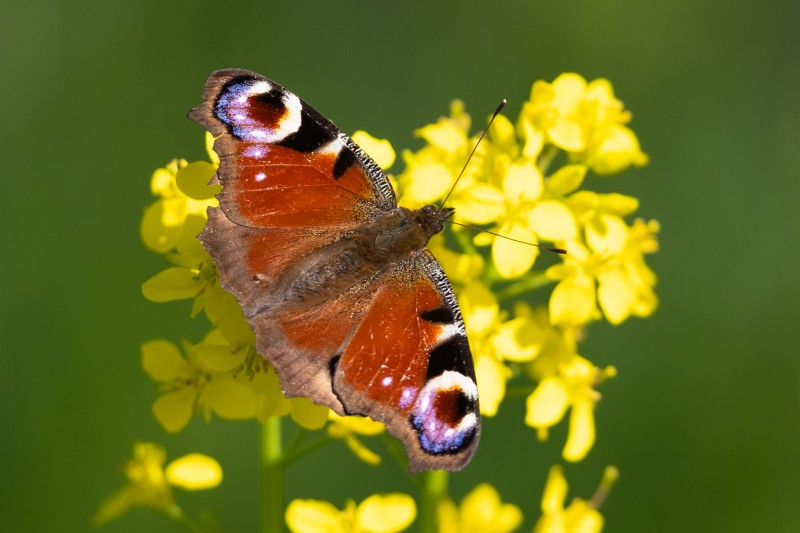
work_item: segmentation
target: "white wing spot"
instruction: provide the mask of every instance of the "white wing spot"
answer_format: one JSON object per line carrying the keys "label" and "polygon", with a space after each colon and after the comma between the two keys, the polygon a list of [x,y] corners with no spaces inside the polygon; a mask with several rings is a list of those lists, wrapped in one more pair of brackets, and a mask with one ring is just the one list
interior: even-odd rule
{"label": "white wing spot", "polygon": [[272,90],[272,86],[267,82],[262,80],[252,84],[249,89],[249,94],[262,94],[270,92]]}

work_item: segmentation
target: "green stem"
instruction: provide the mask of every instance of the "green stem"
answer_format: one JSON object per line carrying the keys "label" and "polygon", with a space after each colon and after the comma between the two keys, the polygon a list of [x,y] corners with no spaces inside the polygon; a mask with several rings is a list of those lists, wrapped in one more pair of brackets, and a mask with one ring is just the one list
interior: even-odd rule
{"label": "green stem", "polygon": [[329,436],[323,436],[310,444],[304,448],[299,448],[291,450],[284,455],[282,459],[284,467],[298,460],[319,448],[333,441],[333,438]]}
{"label": "green stem", "polygon": [[439,503],[448,497],[448,486],[449,474],[445,471],[433,470],[420,475],[422,482],[422,489],[420,499],[420,508],[418,526],[418,533],[435,533],[438,531],[437,514]]}
{"label": "green stem", "polygon": [[499,289],[495,290],[495,294],[498,300],[505,302],[518,297],[525,293],[555,282],[543,273],[537,273],[516,282],[503,289]]}
{"label": "green stem", "polygon": [[180,507],[173,503],[171,506],[167,508],[165,512],[176,522],[181,524],[193,533],[202,533],[203,529],[188,518]]}
{"label": "green stem", "polygon": [[260,506],[261,512],[260,529],[262,533],[282,533],[284,529],[283,513],[284,485],[284,465],[282,461],[282,430],[280,417],[272,416],[261,427],[261,474],[260,479],[261,483]]}
{"label": "green stem", "polygon": [[538,165],[540,172],[545,176],[549,168],[559,151],[557,147],[553,145],[546,145],[543,150],[539,156],[538,161]]}

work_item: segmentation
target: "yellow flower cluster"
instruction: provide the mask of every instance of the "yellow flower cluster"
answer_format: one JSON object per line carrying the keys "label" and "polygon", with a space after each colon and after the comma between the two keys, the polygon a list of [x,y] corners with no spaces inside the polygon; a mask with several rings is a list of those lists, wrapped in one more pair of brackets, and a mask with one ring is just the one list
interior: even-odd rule
{"label": "yellow flower cluster", "polygon": [[340,510],[328,502],[316,500],[294,500],[288,505],[285,515],[286,524],[293,533],[396,533],[406,530],[416,518],[416,504],[410,496],[400,493],[372,495],[358,505],[352,500],[348,500],[344,510]]}
{"label": "yellow flower cluster", "polygon": [[165,513],[176,520],[187,521],[181,509],[175,502],[172,491],[172,486],[192,491],[214,488],[222,482],[222,469],[216,460],[203,454],[193,453],[174,460],[165,469],[166,455],[164,449],[156,444],[139,442],[135,444],[133,456],[124,466],[124,473],[128,480],[127,484],[107,498],[93,518],[94,525],[102,525],[118,517],[132,507],[139,506],[146,506]]}
{"label": "yellow flower cluster", "polygon": [[[643,259],[645,254],[657,251],[658,223],[635,220],[630,224],[624,219],[638,208],[637,199],[619,194],[601,194],[581,188],[590,173],[605,175],[648,162],[634,133],[625,125],[632,118],[604,78],[588,82],[576,74],[563,74],[551,83],[537,80],[515,123],[499,115],[446,203],[455,209],[457,223],[476,225],[493,233],[476,233],[474,229],[454,226],[451,238],[437,237],[430,246],[454,284],[465,319],[476,364],[483,415],[494,416],[505,396],[506,382],[518,376],[530,377],[537,386],[528,396],[526,423],[537,429],[540,438],[570,410],[570,433],[563,452],[566,460],[577,461],[584,457],[594,443],[594,407],[600,396],[594,387],[615,373],[614,367],[599,369],[577,352],[585,325],[603,318],[618,325],[632,315],[646,317],[656,309],[655,276]],[[452,103],[450,115],[416,131],[427,144],[417,152],[403,152],[405,170],[395,178],[402,204],[411,207],[443,201],[477,140],[469,135],[471,120],[460,101]],[[541,251],[534,245],[543,242],[568,250],[561,263],[553,264],[553,258],[542,258],[549,266],[533,270]],[[554,284],[551,294],[535,295],[534,290]],[[480,250],[491,245],[489,254]]]}
{"label": "yellow flower cluster", "polygon": [[[381,495],[373,495],[357,506],[351,499],[347,502],[344,510],[340,510],[328,502],[316,500],[294,500],[287,508],[285,519],[292,533],[393,533],[403,531],[412,523],[416,514],[416,506],[412,497],[399,493]],[[550,470],[541,500],[541,515],[533,529],[533,533],[601,533],[604,521],[599,509],[618,476],[616,468],[608,467],[605,471],[601,482],[591,499],[574,498],[566,504],[568,485],[561,466],[554,466]],[[441,501],[436,510],[436,532],[441,533],[510,533],[517,530],[523,519],[523,512],[517,505],[503,502],[497,490],[491,484],[481,483],[466,495],[458,505],[447,497]]]}

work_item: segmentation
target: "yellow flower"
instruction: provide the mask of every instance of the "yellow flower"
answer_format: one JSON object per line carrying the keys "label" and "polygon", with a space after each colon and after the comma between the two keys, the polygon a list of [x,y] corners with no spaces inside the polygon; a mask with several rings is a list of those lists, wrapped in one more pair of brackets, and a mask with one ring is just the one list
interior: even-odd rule
{"label": "yellow flower", "polygon": [[176,159],[164,167],[156,170],[151,179],[151,191],[158,199],[145,210],[140,229],[142,238],[146,246],[156,252],[164,254],[172,250],[182,236],[186,236],[185,226],[188,217],[199,217],[205,220],[207,207],[219,205],[213,195],[220,191],[220,186],[207,186],[216,171],[216,164],[200,161],[189,164],[184,160]]}
{"label": "yellow flower", "polygon": [[102,525],[120,516],[132,507],[139,506],[147,506],[163,512],[173,517],[178,517],[183,513],[174,501],[171,485],[191,490],[200,490],[216,487],[222,481],[222,469],[213,458],[200,454],[190,454],[174,461],[164,469],[166,454],[163,448],[153,443],[139,443],[134,444],[133,458],[124,465],[124,472],[129,482],[105,500],[93,518],[94,525]]}
{"label": "yellow flower", "polygon": [[147,208],[141,224],[141,235],[147,247],[165,255],[175,265],[162,271],[145,282],[142,287],[143,295],[151,301],[164,302],[178,299],[197,298],[191,315],[196,315],[204,303],[202,297],[206,289],[216,283],[216,270],[209,256],[196,237],[206,224],[206,211],[209,206],[217,206],[217,201],[213,195],[219,191],[219,186],[207,186],[216,171],[216,165],[202,161],[188,163],[183,160],[175,160],[164,168],[158,169],[150,182],[153,195],[161,197]]}
{"label": "yellow flower", "polygon": [[582,76],[572,73],[564,73],[550,83],[539,81],[534,83],[529,99],[524,105],[517,124],[518,132],[525,140],[522,154],[527,157],[538,157],[548,144],[568,152],[571,161],[585,164],[598,174],[609,174],[621,171],[632,165],[641,166],[647,163],[649,157],[641,151],[636,135],[624,125],[631,120],[631,114],[615,96],[610,81],[601,78],[588,83]]}
{"label": "yellow flower", "polygon": [[254,376],[245,382],[251,387],[256,396],[256,417],[263,425],[271,416],[283,416],[290,415],[295,422],[304,428],[310,430],[318,430],[326,424],[330,410],[326,407],[318,405],[305,398],[286,398],[282,392],[279,378],[272,367],[258,354],[257,359],[261,365],[257,368],[253,368]]}
{"label": "yellow flower", "polygon": [[524,322],[526,336],[532,339],[527,343],[536,353],[526,365],[527,374],[539,384],[527,398],[525,423],[536,430],[541,441],[548,437],[549,428],[559,423],[570,409],[568,437],[563,450],[565,460],[580,461],[593,446],[595,438],[594,407],[601,397],[594,387],[605,380],[614,376],[617,370],[613,367],[599,369],[577,353],[577,341],[582,331],[572,328],[564,328],[551,325],[545,307],[532,309],[524,304],[517,304],[515,312]]}
{"label": "yellow flower", "polygon": [[561,467],[556,465],[551,468],[541,501],[542,515],[533,528],[534,533],[601,533],[604,522],[603,517],[598,510],[608,492],[618,476],[617,468],[611,467],[606,468],[602,482],[596,493],[589,501],[578,498],[574,498],[565,508],[568,486]]}
{"label": "yellow flower", "polygon": [[388,140],[375,138],[363,130],[359,130],[354,133],[352,137],[353,141],[365,151],[378,165],[381,169],[386,170],[390,168],[394,163],[396,156],[395,152],[391,144]]}
{"label": "yellow flower", "polygon": [[381,457],[370,449],[359,439],[359,435],[368,436],[373,436],[382,433],[385,429],[384,425],[365,417],[356,417],[352,416],[344,417],[338,415],[330,410],[329,415],[331,422],[327,429],[329,435],[335,438],[343,439],[348,447],[353,453],[357,457],[368,464],[375,465],[381,463]]}
{"label": "yellow flower", "polygon": [[477,280],[462,289],[456,289],[469,338],[474,362],[479,393],[481,414],[494,417],[505,395],[505,385],[511,371],[502,364],[502,356],[496,352],[493,337],[498,330],[501,318],[499,304],[490,290]]}
{"label": "yellow flower", "polygon": [[637,207],[636,199],[617,194],[605,195],[582,191],[570,197],[569,205],[584,226],[585,244],[574,240],[565,245],[570,250],[562,263],[546,270],[549,278],[559,280],[550,300],[551,321],[558,325],[579,326],[599,318],[598,303],[605,317],[614,325],[624,322],[630,315],[647,316],[657,308],[657,298],[653,290],[657,278],[644,261],[644,254],[658,250],[655,236],[659,228],[657,222],[636,221],[630,228],[622,218]]}
{"label": "yellow flower", "polygon": [[293,500],[286,509],[286,522],[293,533],[393,533],[403,531],[410,526],[416,515],[416,504],[410,496],[400,493],[392,493],[381,495],[372,495],[358,505],[352,500],[348,500],[344,510],[339,510],[329,502],[314,500]]}
{"label": "yellow flower", "polygon": [[197,453],[191,453],[172,461],[165,470],[166,476],[170,484],[191,491],[213,488],[221,484],[223,475],[221,467],[215,459],[206,455]]}
{"label": "yellow flower", "polygon": [[174,343],[164,340],[155,340],[144,344],[142,348],[142,360],[145,371],[155,380],[161,383],[161,394],[153,406],[153,411],[160,424],[169,432],[181,431],[188,423],[193,413],[198,410],[208,421],[212,411],[223,418],[238,419],[251,418],[255,416],[255,395],[251,389],[236,379],[229,372],[214,372],[203,363],[201,355],[208,348],[202,344],[195,346],[184,342],[185,357]]}
{"label": "yellow flower", "polygon": [[502,502],[496,489],[488,484],[484,483],[479,485],[466,495],[458,507],[449,499],[442,501],[437,510],[437,520],[440,533],[509,533],[518,527],[522,521],[522,512],[518,507],[512,504]]}

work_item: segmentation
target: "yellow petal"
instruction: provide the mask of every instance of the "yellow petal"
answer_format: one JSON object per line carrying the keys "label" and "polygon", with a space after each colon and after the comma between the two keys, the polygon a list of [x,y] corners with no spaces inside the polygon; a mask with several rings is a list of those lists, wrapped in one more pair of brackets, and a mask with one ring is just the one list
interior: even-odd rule
{"label": "yellow petal", "polygon": [[285,513],[285,520],[290,530],[294,533],[347,533],[344,528],[339,510],[328,502],[315,500],[293,500],[288,506]]}
{"label": "yellow petal", "polygon": [[538,355],[542,345],[543,332],[536,326],[535,322],[525,317],[519,317],[502,323],[497,332],[492,338],[495,351],[508,361],[519,362],[527,362],[532,360]]}
{"label": "yellow petal", "polygon": [[591,223],[586,226],[585,236],[587,244],[597,253],[604,256],[618,255],[622,252],[627,242],[629,233],[629,228],[622,219],[617,216],[606,214],[600,214]]}
{"label": "yellow petal", "polygon": [[146,208],[140,227],[140,235],[146,247],[155,252],[163,254],[171,250],[175,245],[182,233],[182,224],[186,215],[185,202],[178,199],[163,199],[155,202]]}
{"label": "yellow petal", "polygon": [[416,135],[422,138],[432,145],[448,153],[453,153],[460,149],[466,142],[467,138],[465,132],[450,121],[440,121],[439,123],[427,125],[415,131]]}
{"label": "yellow petal", "polygon": [[458,294],[458,297],[467,329],[470,335],[476,338],[485,336],[494,324],[499,312],[499,306],[493,294],[481,283],[476,281]]}
{"label": "yellow petal", "polygon": [[416,166],[406,175],[407,179],[405,188],[403,190],[403,198],[411,203],[429,204],[434,202],[441,198],[447,193],[454,183],[454,177],[447,167],[438,163],[430,163]]}
{"label": "yellow petal", "polygon": [[517,528],[522,519],[522,513],[516,505],[502,503],[500,496],[496,489],[488,483],[481,483],[465,496],[460,505],[462,512],[461,520],[464,525],[468,525],[470,531],[475,531],[497,533],[507,533]]}
{"label": "yellow petal", "polygon": [[529,224],[542,239],[550,241],[562,241],[574,239],[577,235],[577,223],[571,211],[561,202],[554,200],[546,200],[536,204],[529,214]]}
{"label": "yellow petal", "polygon": [[[498,233],[508,238],[495,237],[492,246],[492,258],[498,273],[503,277],[509,279],[521,276],[530,270],[539,252],[537,247],[525,243],[537,243],[534,233],[529,227],[517,225],[508,228],[501,228]],[[516,242],[512,239],[523,242]]]}
{"label": "yellow petal", "polygon": [[479,393],[481,414],[485,416],[493,416],[497,413],[499,406],[503,399],[505,394],[505,385],[509,372],[507,368],[490,356],[478,357],[475,367]]}
{"label": "yellow petal", "polygon": [[459,523],[458,508],[452,500],[448,499],[445,499],[440,501],[436,511],[437,513],[437,529],[438,533],[462,533],[459,528]]}
{"label": "yellow petal", "polygon": [[577,504],[571,504],[567,511],[572,525],[569,533],[599,533],[603,530],[604,520],[601,514],[596,510],[590,507],[583,501],[578,501],[581,510],[575,511],[571,508]]}
{"label": "yellow petal", "polygon": [[185,359],[176,345],[166,340],[154,340],[144,343],[141,348],[143,368],[148,375],[156,381],[167,382],[177,378],[187,378],[190,374],[190,368]]}
{"label": "yellow petal", "polygon": [[476,183],[465,190],[461,190],[455,197],[453,202],[456,206],[457,217],[470,223],[481,224],[488,224],[497,220],[504,213],[504,194],[497,188],[487,184],[480,184]]}
{"label": "yellow petal", "polygon": [[534,163],[533,159],[525,159],[514,163],[509,166],[503,179],[503,189],[507,198],[512,204],[516,204],[525,200],[534,200],[539,198],[542,192],[544,184],[542,175],[538,168]]}
{"label": "yellow petal", "polygon": [[236,348],[228,344],[215,344],[204,342],[196,345],[194,347],[199,359],[208,369],[218,372],[224,372],[233,370],[243,363],[248,351],[241,348]]}
{"label": "yellow petal", "polygon": [[569,405],[569,395],[561,381],[555,377],[547,377],[541,381],[535,390],[528,398],[526,404],[527,408],[525,422],[529,426],[536,428],[553,426],[561,420]]}
{"label": "yellow petal", "polygon": [[562,73],[551,83],[554,94],[554,103],[559,109],[560,113],[570,113],[577,107],[586,94],[587,84],[586,80],[580,75],[576,73]]}
{"label": "yellow petal", "polygon": [[253,389],[234,379],[222,375],[214,377],[203,390],[203,399],[214,411],[219,417],[230,419],[246,419],[255,417],[256,398]]}
{"label": "yellow petal", "polygon": [[621,217],[625,217],[638,209],[639,203],[638,199],[634,197],[617,193],[608,193],[597,196],[597,210]]}
{"label": "yellow petal", "polygon": [[352,434],[350,434],[345,437],[345,443],[357,458],[370,465],[379,465],[382,457],[371,450]]}
{"label": "yellow petal", "polygon": [[428,247],[442,266],[451,281],[464,283],[470,282],[478,277],[484,269],[484,260],[482,256],[475,254],[470,254],[458,253],[445,247],[441,233],[431,240]]}
{"label": "yellow petal", "polygon": [[600,145],[592,154],[589,163],[593,171],[600,175],[606,175],[620,172],[632,165],[643,166],[647,164],[649,160],[648,156],[642,152],[636,135],[627,127],[617,125],[612,126]]}
{"label": "yellow petal", "polygon": [[257,394],[256,412],[259,422],[264,423],[272,416],[283,416],[290,413],[290,401],[282,394],[280,386],[280,381],[273,368],[270,365],[265,372],[260,372],[253,378],[253,387]]}
{"label": "yellow petal", "polygon": [[582,460],[593,446],[595,440],[594,409],[594,402],[588,399],[584,399],[573,403],[569,424],[569,435],[563,451],[563,456],[566,461],[576,462]]}
{"label": "yellow petal", "polygon": [[536,127],[532,124],[526,121],[523,126],[523,134],[525,141],[523,148],[522,155],[526,157],[536,158],[540,154],[544,145],[545,137],[544,131]]}
{"label": "yellow petal", "polygon": [[359,130],[353,134],[352,139],[357,144],[376,162],[381,169],[386,170],[392,166],[396,158],[396,154],[390,142],[385,139],[378,139],[372,136],[363,130]]}
{"label": "yellow petal", "polygon": [[207,131],[205,135],[205,148],[210,160],[215,166],[219,166],[219,157],[217,153],[213,149],[215,139],[211,133]]}
{"label": "yellow petal", "polygon": [[175,175],[181,166],[185,165],[187,161],[178,160],[174,160],[165,168],[158,168],[153,174],[150,181],[151,193],[155,196],[173,196],[176,192]]}
{"label": "yellow petal", "polygon": [[598,301],[605,316],[611,324],[618,325],[629,317],[637,300],[637,291],[626,271],[619,269],[614,269],[598,274]]}
{"label": "yellow petal", "polygon": [[176,176],[176,182],[178,187],[183,193],[191,198],[199,200],[204,200],[212,198],[221,191],[221,185],[217,184],[213,185],[208,185],[216,171],[216,165],[203,161],[197,161],[189,164],[179,170]]}
{"label": "yellow petal", "polygon": [[569,194],[579,187],[582,183],[587,171],[586,165],[566,165],[560,168],[551,176],[547,179],[547,186],[551,193],[558,196]]}
{"label": "yellow petal", "polygon": [[557,514],[561,513],[567,494],[568,486],[561,467],[556,465],[550,469],[544,492],[542,497],[541,508],[544,513],[553,514]]}
{"label": "yellow petal", "polygon": [[385,533],[393,533],[402,531],[409,527],[416,516],[416,504],[410,496],[400,493],[381,495],[371,495],[358,506],[356,517],[357,528],[364,532]]}
{"label": "yellow petal", "polygon": [[326,423],[329,417],[328,408],[324,406],[317,405],[307,398],[290,398],[291,415],[294,420],[303,427],[310,430],[316,430],[322,428]]}
{"label": "yellow petal", "polygon": [[170,267],[160,272],[146,281],[142,286],[142,294],[149,300],[155,302],[164,302],[182,299],[191,298],[197,295],[202,288],[204,282],[196,277],[196,273],[186,268],[174,267]]}
{"label": "yellow petal", "polygon": [[129,510],[130,507],[139,503],[139,488],[134,485],[126,485],[115,492],[104,501],[99,509],[92,518],[93,525],[97,526],[101,526],[117,518]]}
{"label": "yellow petal", "polygon": [[547,132],[553,144],[566,151],[571,152],[581,152],[585,150],[586,146],[584,133],[579,124],[570,120],[562,119],[558,119],[555,123]]}
{"label": "yellow petal", "polygon": [[382,423],[374,421],[368,417],[350,416],[341,416],[330,410],[328,412],[329,419],[334,423],[329,427],[329,431],[333,431],[337,427],[363,435],[371,436],[380,434],[386,429]]}
{"label": "yellow petal", "polygon": [[220,464],[213,458],[203,454],[197,453],[192,453],[186,455],[171,462],[166,469],[166,475],[170,484],[180,487],[186,490],[201,490],[213,488],[217,486],[222,482],[223,474]]}
{"label": "yellow petal", "polygon": [[596,314],[595,299],[595,290],[593,280],[584,274],[578,273],[561,281],[554,289],[549,302],[550,320],[553,325],[579,326],[588,323]]}
{"label": "yellow petal", "polygon": [[191,417],[194,407],[194,403],[196,396],[196,390],[190,387],[186,387],[177,391],[166,393],[159,397],[153,404],[153,411],[157,420],[165,430],[171,433],[175,433],[185,428]]}
{"label": "yellow petal", "polygon": [[255,335],[245,319],[240,306],[233,295],[222,289],[218,282],[206,286],[205,294],[206,298],[205,311],[211,321],[216,324],[223,338],[231,345],[255,345]]}
{"label": "yellow petal", "polygon": [[493,145],[498,146],[510,147],[516,145],[515,129],[514,125],[505,115],[501,114],[496,116],[488,135]]}

